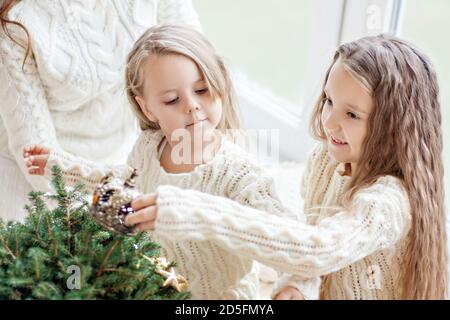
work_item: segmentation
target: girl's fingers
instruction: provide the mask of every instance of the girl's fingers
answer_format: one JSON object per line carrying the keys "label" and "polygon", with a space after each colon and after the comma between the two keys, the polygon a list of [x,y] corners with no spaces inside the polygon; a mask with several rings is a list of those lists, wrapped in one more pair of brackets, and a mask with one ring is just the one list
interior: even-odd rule
{"label": "girl's fingers", "polygon": [[125,225],[131,226],[134,225],[141,223],[153,222],[156,220],[157,214],[157,210],[156,206],[149,206],[134,213],[129,215],[125,218]]}
{"label": "girl's fingers", "polygon": [[48,148],[41,145],[33,145],[29,146],[25,146],[23,152],[23,156],[24,158],[28,158],[31,155],[38,155],[49,154],[50,150]]}
{"label": "girl's fingers", "polygon": [[31,167],[29,168],[28,169],[28,173],[31,175],[42,175],[44,174],[44,170],[39,168],[40,167]]}
{"label": "girl's fingers", "polygon": [[28,173],[34,175],[43,175],[45,172],[45,166],[39,165],[30,161],[27,161],[26,165],[28,170]]}
{"label": "girl's fingers", "polygon": [[33,162],[32,159],[30,159],[29,157],[27,158],[25,163],[28,168],[32,167],[33,166]]}
{"label": "girl's fingers", "polygon": [[36,155],[38,156],[33,156],[33,157],[38,165],[44,167],[46,164],[48,159],[48,155]]}
{"label": "girl's fingers", "polygon": [[48,159],[48,155],[41,155],[37,156],[31,156],[26,159],[25,163],[28,170],[28,173],[32,175],[44,175],[45,171],[46,164]]}
{"label": "girl's fingers", "polygon": [[301,292],[297,289],[291,286],[286,286],[288,287],[283,288],[279,293],[274,299],[275,300],[304,300],[304,297]]}
{"label": "girl's fingers", "polygon": [[35,147],[33,144],[32,146],[28,146],[24,147],[24,150],[23,154],[24,158],[28,158],[30,155],[34,155],[35,153],[34,151]]}
{"label": "girl's fingers", "polygon": [[135,228],[136,231],[140,232],[145,231],[149,231],[154,230],[155,226],[155,221],[157,220],[152,220],[154,221],[150,221],[143,223],[138,224]]}
{"label": "girl's fingers", "polygon": [[31,169],[32,168],[38,168],[39,166],[38,162],[34,159],[32,158],[34,157],[30,157],[26,160],[26,164],[27,168]]}
{"label": "girl's fingers", "polygon": [[133,208],[136,212],[143,208],[156,205],[156,201],[157,197],[156,193],[152,193],[154,194],[148,194],[142,195],[136,198],[131,204]]}
{"label": "girl's fingers", "polygon": [[290,300],[290,294],[288,293],[284,290],[282,291],[276,296],[274,300]]}
{"label": "girl's fingers", "polygon": [[39,155],[37,156],[31,156],[26,159],[26,163],[27,167],[35,166],[44,168],[47,162],[48,158],[48,156],[46,155]]}
{"label": "girl's fingers", "polygon": [[38,145],[34,147],[34,152],[36,152],[38,154],[47,154],[49,153],[49,149],[47,147],[40,145]]}
{"label": "girl's fingers", "polygon": [[301,294],[297,295],[296,295],[291,298],[293,300],[305,300],[305,297]]}

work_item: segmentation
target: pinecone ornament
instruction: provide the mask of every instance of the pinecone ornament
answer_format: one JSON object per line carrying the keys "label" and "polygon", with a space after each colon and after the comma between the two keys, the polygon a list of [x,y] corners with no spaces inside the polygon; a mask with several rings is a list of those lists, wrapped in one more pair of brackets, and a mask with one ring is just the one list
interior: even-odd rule
{"label": "pinecone ornament", "polygon": [[112,172],[105,176],[94,191],[92,205],[90,209],[90,212],[94,219],[104,227],[112,232],[127,235],[133,235],[137,233],[133,231],[133,227],[129,227],[124,224],[125,217],[134,212],[131,203],[140,193],[135,189],[135,177],[138,175],[136,169],[133,169],[132,173],[124,182],[122,178],[117,176]]}

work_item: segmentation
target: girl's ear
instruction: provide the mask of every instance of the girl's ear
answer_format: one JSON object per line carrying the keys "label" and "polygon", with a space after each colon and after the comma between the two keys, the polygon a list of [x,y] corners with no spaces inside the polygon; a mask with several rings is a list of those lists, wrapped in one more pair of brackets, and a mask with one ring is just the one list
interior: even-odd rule
{"label": "girl's ear", "polygon": [[149,109],[148,107],[147,109],[147,105],[145,101],[142,97],[138,96],[136,96],[135,99],[144,114],[149,120],[153,122],[158,123],[158,121],[157,119]]}

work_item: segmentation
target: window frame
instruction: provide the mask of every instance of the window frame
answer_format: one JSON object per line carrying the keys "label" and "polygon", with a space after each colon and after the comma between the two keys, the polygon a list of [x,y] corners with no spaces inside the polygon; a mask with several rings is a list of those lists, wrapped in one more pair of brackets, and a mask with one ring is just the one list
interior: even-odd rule
{"label": "window frame", "polygon": [[[309,133],[309,119],[311,110],[317,96],[316,92],[320,92],[321,81],[335,49],[339,41],[344,4],[346,0],[315,0],[313,7],[313,13],[316,18],[311,27],[313,34],[311,42],[306,46],[308,62],[312,60],[316,62],[306,64],[305,77],[310,80],[305,84],[304,93],[304,98],[301,104],[293,106],[290,102],[265,91],[263,87],[253,81],[246,75],[237,70],[233,71],[233,78],[243,115],[244,128],[272,130],[278,130],[279,142],[280,160],[305,162],[309,153],[306,151],[313,147],[314,142]],[[324,5],[329,9],[324,11]],[[330,29],[336,31],[330,33]]]}
{"label": "window frame", "polygon": [[[278,148],[280,160],[304,162],[307,158],[309,151],[315,143],[309,132],[309,120],[315,101],[319,95],[326,70],[331,62],[335,49],[339,44],[357,39],[371,34],[386,33],[397,34],[399,29],[403,0],[314,0],[313,5],[313,12],[314,18],[311,27],[312,36],[310,42],[304,45],[307,52],[307,60],[304,77],[309,80],[304,83],[303,101],[298,105],[294,105],[282,97],[275,95],[242,72],[237,68],[232,71],[233,82],[236,89],[243,117],[243,128],[248,129],[278,130],[279,142]],[[380,8],[381,28],[369,30],[367,25],[368,9],[372,4]]]}

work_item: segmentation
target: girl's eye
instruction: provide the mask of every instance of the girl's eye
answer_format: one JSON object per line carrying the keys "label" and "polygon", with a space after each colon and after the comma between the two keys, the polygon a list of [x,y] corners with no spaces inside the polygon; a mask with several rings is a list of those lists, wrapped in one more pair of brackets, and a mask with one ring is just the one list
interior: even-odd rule
{"label": "girl's eye", "polygon": [[205,89],[196,90],[195,92],[198,94],[203,94],[208,92],[208,88],[203,88]]}
{"label": "girl's eye", "polygon": [[347,112],[347,115],[352,119],[359,119],[359,118],[355,113],[351,112]]}
{"label": "girl's eye", "polygon": [[179,98],[178,97],[176,98],[166,102],[163,103],[167,105],[172,105],[178,102]]}

